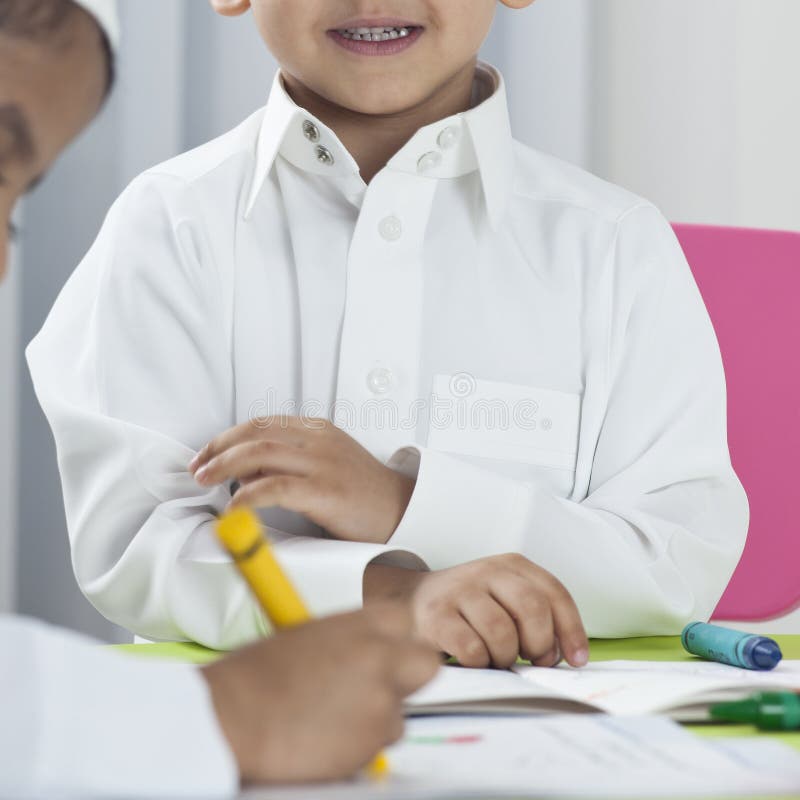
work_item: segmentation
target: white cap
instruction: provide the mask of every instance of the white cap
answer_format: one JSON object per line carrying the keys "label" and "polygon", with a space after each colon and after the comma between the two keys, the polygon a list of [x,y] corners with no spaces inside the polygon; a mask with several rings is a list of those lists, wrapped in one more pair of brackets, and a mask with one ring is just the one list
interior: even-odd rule
{"label": "white cap", "polygon": [[90,14],[94,16],[105,33],[114,51],[118,48],[120,39],[120,28],[117,4],[116,0],[74,0],[76,4],[83,8]]}

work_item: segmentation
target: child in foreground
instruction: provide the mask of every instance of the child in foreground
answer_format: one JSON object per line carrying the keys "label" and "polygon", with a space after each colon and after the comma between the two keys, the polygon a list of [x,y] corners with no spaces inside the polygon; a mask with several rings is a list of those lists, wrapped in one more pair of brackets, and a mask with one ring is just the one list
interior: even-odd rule
{"label": "child in foreground", "polygon": [[[395,597],[411,605],[418,634],[470,666],[509,665],[519,654],[540,664],[587,662],[586,636],[675,634],[687,620],[708,618],[738,561],[747,529],[747,504],[727,450],[724,376],[714,333],[686,262],[667,222],[649,203],[512,139],[502,76],[476,57],[494,16],[495,0],[413,0],[376,3],[345,0],[211,0],[218,12],[234,16],[248,10],[280,68],[266,106],[226,136],[146,172],[124,192],[28,352],[34,383],[57,440],[76,575],[88,598],[113,621],[154,639],[189,639],[225,649],[264,633],[266,624],[214,540],[211,521],[229,503],[254,505],[273,530],[284,565],[316,615]],[[502,0],[508,7],[530,6],[530,0]]]}
{"label": "child in foreground", "polygon": [[[365,765],[381,746],[402,735],[403,698],[433,676],[439,663],[435,650],[411,639],[408,609],[388,607],[329,618],[282,634],[229,655],[203,668],[120,655],[79,635],[21,617],[0,613],[0,739],[2,746],[0,798],[234,797],[241,783],[310,781],[343,778]],[[43,177],[63,150],[96,115],[112,88],[119,24],[114,0],[0,0],[0,231],[7,231],[15,204],[35,181]],[[0,282],[6,272],[7,240],[0,236]]]}

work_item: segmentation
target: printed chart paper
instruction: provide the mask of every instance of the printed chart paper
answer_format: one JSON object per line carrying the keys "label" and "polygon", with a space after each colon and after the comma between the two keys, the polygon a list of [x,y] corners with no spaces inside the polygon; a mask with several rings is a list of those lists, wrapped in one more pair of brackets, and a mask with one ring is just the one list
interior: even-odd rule
{"label": "printed chart paper", "polygon": [[391,767],[391,776],[378,784],[364,779],[336,785],[264,790],[245,795],[252,800],[346,800],[373,798],[380,800],[408,800],[457,797],[615,797],[681,797],[766,795],[800,790],[800,754],[785,745],[764,739],[703,740],[663,717],[614,717],[591,714],[526,717],[474,717],[416,718],[409,721],[404,740],[386,751]]}

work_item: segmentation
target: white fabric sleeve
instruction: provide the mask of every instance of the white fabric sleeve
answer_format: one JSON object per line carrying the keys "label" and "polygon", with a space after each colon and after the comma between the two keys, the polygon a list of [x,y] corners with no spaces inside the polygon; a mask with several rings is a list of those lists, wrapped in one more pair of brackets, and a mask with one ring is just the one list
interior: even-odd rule
{"label": "white fabric sleeve", "polygon": [[[229,285],[220,278],[211,249],[196,221],[191,193],[180,179],[164,175],[146,175],[136,180],[114,205],[95,244],[65,286],[43,328],[26,351],[36,393],[51,426],[57,448],[75,576],[84,594],[105,617],[143,637],[159,640],[191,640],[216,649],[231,649],[266,633],[268,625],[229,558],[216,543],[212,522],[231,497],[227,486],[209,490],[197,485],[187,468],[198,447],[238,422],[234,412]],[[317,616],[361,606],[363,571],[372,560],[395,549],[391,547],[278,536],[277,556],[287,551],[287,570]]]}
{"label": "white fabric sleeve", "polygon": [[591,636],[614,637],[678,633],[687,620],[708,618],[724,590],[743,549],[748,523],[748,507],[744,491],[732,468],[727,445],[725,381],[717,342],[707,313],[684,256],[668,224],[654,208],[643,205],[621,218],[609,267],[613,271],[609,294],[607,397],[596,440],[582,441],[578,459],[587,459],[588,489],[584,496],[563,498],[544,488],[504,476],[451,455],[416,446],[397,451],[388,465],[418,480],[410,504],[389,544],[414,550],[433,570],[504,552],[519,552],[557,576],[574,596]]}
{"label": "white fabric sleeve", "polygon": [[0,796],[21,800],[25,798],[79,797],[83,798],[150,797],[222,798],[236,795],[240,783],[234,759],[217,722],[207,686],[195,668],[178,664],[143,661],[113,653],[82,637],[28,619],[0,616],[0,751],[3,757],[0,772]]}

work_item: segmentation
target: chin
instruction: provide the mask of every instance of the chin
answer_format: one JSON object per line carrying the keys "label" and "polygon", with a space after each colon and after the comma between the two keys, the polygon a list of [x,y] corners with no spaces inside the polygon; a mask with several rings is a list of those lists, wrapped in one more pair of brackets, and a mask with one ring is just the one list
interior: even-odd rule
{"label": "chin", "polygon": [[422,96],[411,95],[407,96],[401,95],[395,95],[387,96],[386,91],[378,90],[366,90],[356,93],[351,97],[342,98],[339,104],[354,112],[366,115],[392,115],[400,113],[412,108],[422,101]]}

